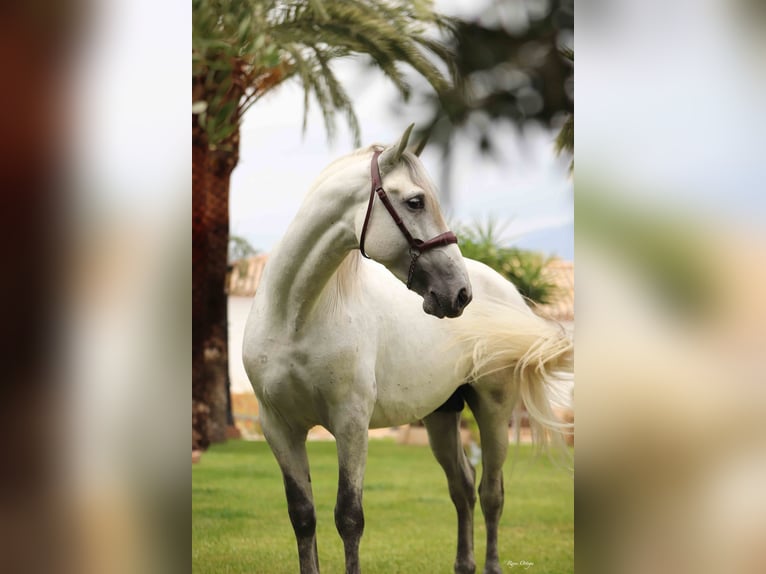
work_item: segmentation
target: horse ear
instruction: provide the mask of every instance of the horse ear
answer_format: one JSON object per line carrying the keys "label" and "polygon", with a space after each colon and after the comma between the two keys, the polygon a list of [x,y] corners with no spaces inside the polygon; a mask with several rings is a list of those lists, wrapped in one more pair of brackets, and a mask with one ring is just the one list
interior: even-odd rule
{"label": "horse ear", "polygon": [[398,163],[407,147],[408,141],[415,124],[411,123],[406,129],[397,144],[386,149],[380,157],[380,163],[385,164],[392,167]]}
{"label": "horse ear", "polygon": [[429,129],[422,137],[418,143],[411,151],[418,157],[419,157],[423,150],[431,134],[431,132]]}

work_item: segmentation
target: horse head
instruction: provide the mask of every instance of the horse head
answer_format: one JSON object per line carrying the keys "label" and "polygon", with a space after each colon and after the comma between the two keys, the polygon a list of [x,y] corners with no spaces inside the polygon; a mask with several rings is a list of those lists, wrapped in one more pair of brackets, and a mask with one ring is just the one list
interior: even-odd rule
{"label": "horse head", "polygon": [[410,289],[423,297],[423,311],[439,318],[460,316],[472,297],[472,291],[467,271],[454,234],[449,231],[441,212],[435,190],[418,156],[422,148],[421,144],[415,152],[406,150],[413,125],[409,125],[397,144],[383,148],[374,148],[370,165],[371,183],[370,196],[366,209],[360,209],[356,219],[356,230],[362,254],[383,264]]}

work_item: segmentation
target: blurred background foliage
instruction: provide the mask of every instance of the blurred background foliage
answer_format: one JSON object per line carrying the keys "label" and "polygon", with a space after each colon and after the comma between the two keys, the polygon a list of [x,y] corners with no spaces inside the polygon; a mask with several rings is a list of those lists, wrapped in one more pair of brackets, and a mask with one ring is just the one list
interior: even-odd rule
{"label": "blurred background foliage", "polygon": [[257,254],[258,250],[254,248],[246,238],[236,235],[230,235],[229,240],[228,264],[230,268],[234,265],[239,265],[240,273],[246,273],[248,263],[247,258]]}
{"label": "blurred background foliage", "polygon": [[236,235],[231,235],[229,239],[229,253],[228,258],[229,264],[235,263],[253,255],[257,254],[258,251],[254,248],[246,238]]}
{"label": "blurred background foliage", "polygon": [[[482,153],[499,159],[496,129],[499,121],[511,125],[522,135],[531,124],[537,124],[558,132],[556,150],[572,153],[574,148],[574,59],[573,44],[574,0],[523,0],[513,3],[494,1],[488,3],[481,14],[474,20],[457,20],[444,42],[455,57],[452,68],[453,83],[447,91],[434,93],[418,82],[413,98],[426,108],[427,121],[419,125],[419,137],[429,136],[429,145],[439,148],[445,160],[449,158],[458,139],[472,141]],[[449,201],[449,177],[446,173],[442,186]],[[404,111],[404,104],[396,103],[398,107]]]}
{"label": "blurred background foliage", "polygon": [[514,284],[523,296],[534,303],[542,305],[553,302],[557,296],[558,287],[545,273],[546,266],[552,258],[537,252],[506,246],[502,238],[503,228],[492,218],[483,223],[476,221],[470,225],[458,227],[460,249],[464,257],[476,260],[488,265]]}
{"label": "blurred background foliage", "polygon": [[[576,231],[587,245],[604,245],[629,261],[651,290],[657,301],[662,303],[664,311],[675,318],[693,321],[709,318],[719,310],[715,300],[725,296],[727,279],[724,273],[718,280],[710,262],[717,246],[706,237],[710,229],[697,223],[689,216],[682,217],[629,198],[616,192],[611,185],[591,179],[582,184],[575,208]],[[621,185],[623,193],[626,186]]]}

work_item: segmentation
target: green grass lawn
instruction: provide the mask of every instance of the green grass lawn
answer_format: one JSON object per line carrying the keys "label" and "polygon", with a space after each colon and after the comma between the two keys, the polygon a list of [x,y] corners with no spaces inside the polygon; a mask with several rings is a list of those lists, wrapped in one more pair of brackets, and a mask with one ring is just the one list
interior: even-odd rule
{"label": "green grass lawn", "polygon": [[[193,573],[213,573],[296,573],[298,569],[297,550],[287,512],[280,471],[266,443],[232,441],[212,447],[192,469],[192,513]],[[451,573],[456,541],[456,518],[443,473],[427,447],[398,445],[390,441],[370,440],[364,492],[365,529],[359,553],[364,574]],[[528,569],[535,574],[573,572],[573,480],[567,471],[555,466],[544,456],[534,456],[530,446],[511,446],[505,474],[505,507],[500,527],[499,544],[501,562],[526,560],[535,564]],[[319,558],[323,573],[344,572],[342,541],[335,530],[333,512],[336,495],[337,465],[334,442],[310,442],[308,448],[316,508]],[[475,549],[478,572],[483,568],[485,541],[483,518],[477,502],[475,520]],[[511,460],[515,454],[517,463],[511,473]],[[505,566],[510,573],[524,568]]]}

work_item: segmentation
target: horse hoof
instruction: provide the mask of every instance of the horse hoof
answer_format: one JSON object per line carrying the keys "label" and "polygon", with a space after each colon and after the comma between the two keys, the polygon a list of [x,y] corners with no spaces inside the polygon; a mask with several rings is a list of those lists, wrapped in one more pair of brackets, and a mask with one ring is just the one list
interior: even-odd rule
{"label": "horse hoof", "polygon": [[475,574],[476,568],[475,562],[472,561],[468,562],[459,562],[461,563],[456,562],[454,566],[454,570],[455,574]]}

